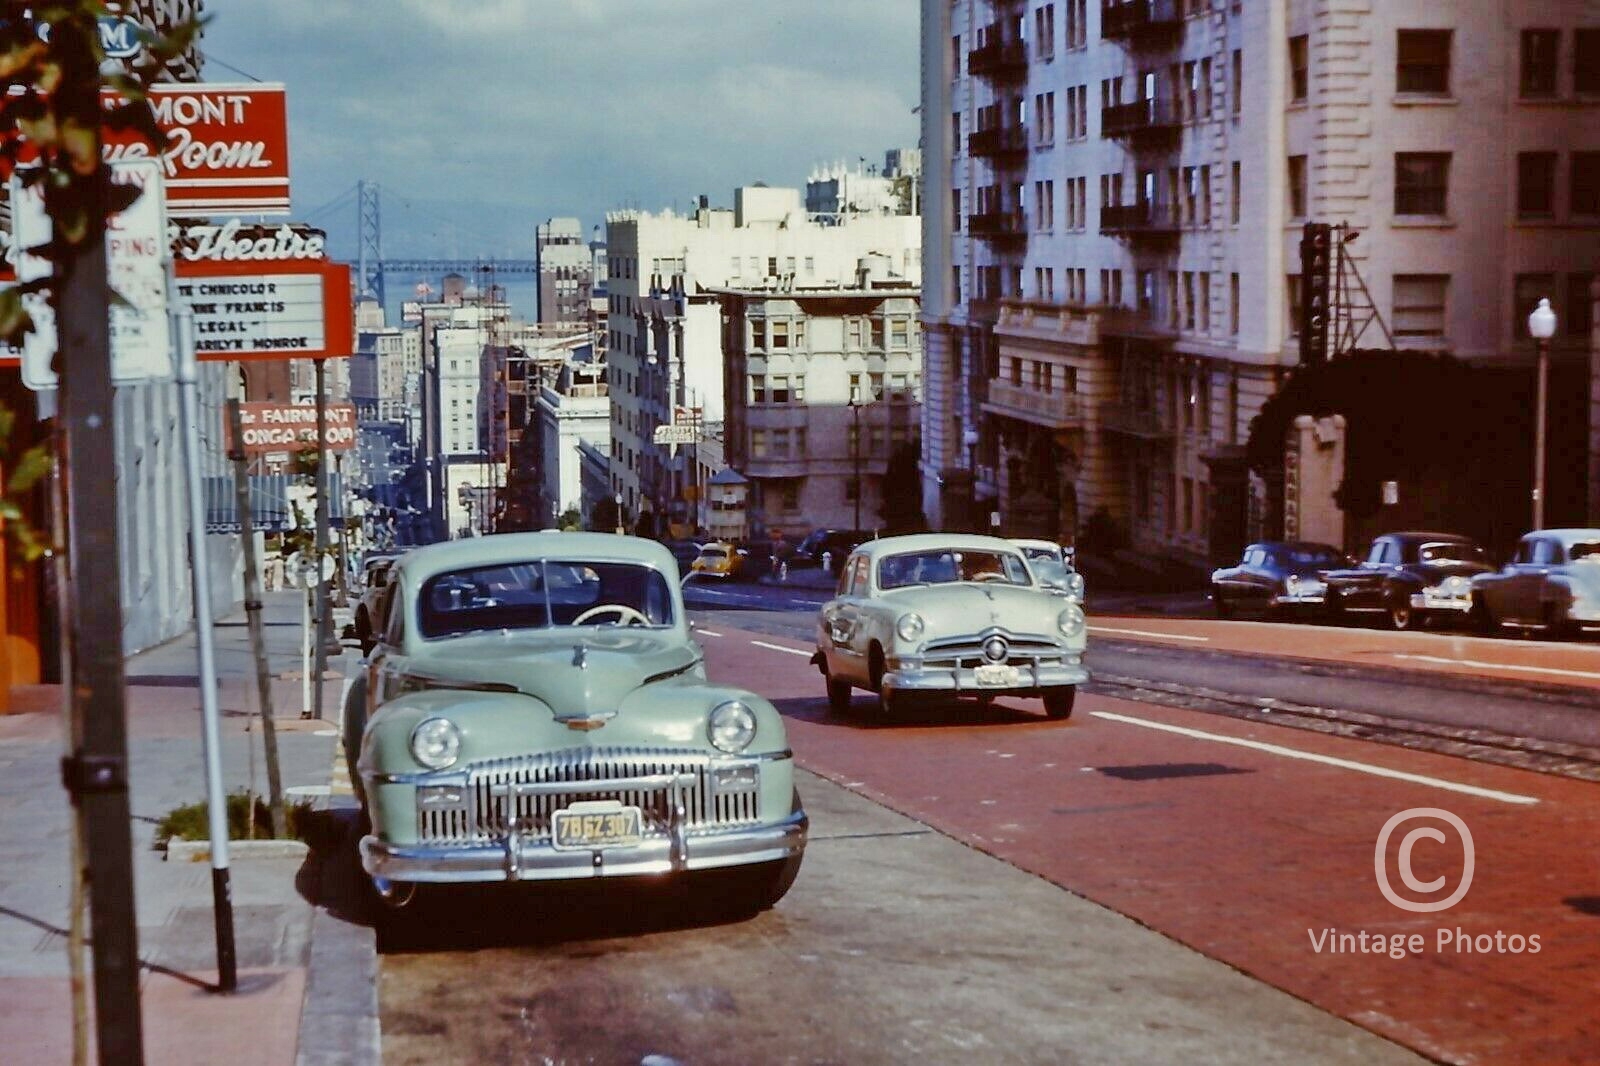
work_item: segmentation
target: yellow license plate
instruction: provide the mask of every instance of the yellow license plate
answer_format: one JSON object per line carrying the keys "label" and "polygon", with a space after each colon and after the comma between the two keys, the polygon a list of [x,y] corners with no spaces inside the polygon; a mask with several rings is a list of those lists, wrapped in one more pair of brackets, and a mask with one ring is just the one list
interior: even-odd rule
{"label": "yellow license plate", "polygon": [[1017,668],[1003,664],[985,664],[976,666],[974,671],[976,683],[982,686],[1006,687],[1019,685],[1021,679],[1021,673]]}
{"label": "yellow license plate", "polygon": [[589,850],[637,845],[642,839],[642,818],[640,808],[604,802],[593,804],[580,804],[552,813],[552,844],[557,849]]}

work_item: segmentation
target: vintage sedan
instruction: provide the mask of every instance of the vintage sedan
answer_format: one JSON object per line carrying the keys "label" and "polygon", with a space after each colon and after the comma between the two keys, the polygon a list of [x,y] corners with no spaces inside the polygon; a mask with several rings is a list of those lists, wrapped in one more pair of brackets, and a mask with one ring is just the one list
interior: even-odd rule
{"label": "vintage sedan", "polygon": [[1081,605],[1041,587],[1016,546],[1000,538],[946,534],[920,534],[872,540],[854,551],[844,563],[836,596],[821,608],[814,662],[824,675],[830,707],[839,713],[849,708],[854,688],[876,693],[880,712],[887,717],[908,701],[922,696],[975,697],[986,701],[998,696],[1040,696],[1051,719],[1071,716],[1077,687],[1090,677],[1082,664],[1087,625]]}
{"label": "vintage sedan", "polygon": [[783,721],[769,702],[745,690],[709,681],[686,619],[675,561],[665,547],[647,540],[606,534],[540,532],[496,535],[419,548],[396,563],[390,575],[388,611],[376,646],[346,701],[344,731],[354,784],[371,828],[360,842],[361,862],[388,914],[408,905],[422,886],[715,872],[738,888],[752,910],[769,907],[784,895],[799,870],[807,833]]}
{"label": "vintage sedan", "polygon": [[1349,612],[1381,613],[1395,629],[1415,629],[1431,621],[1449,618],[1466,619],[1472,603],[1471,588],[1475,576],[1491,571],[1481,547],[1463,535],[1432,532],[1398,532],[1375,537],[1363,561],[1350,568],[1325,571],[1322,576],[1327,585],[1327,612],[1335,621]]}
{"label": "vintage sedan", "polygon": [[1244,549],[1240,563],[1212,572],[1210,596],[1218,618],[1229,618],[1240,612],[1259,612],[1275,619],[1295,610],[1323,610],[1325,586],[1320,576],[1322,570],[1343,565],[1347,560],[1339,550],[1326,544],[1298,541],[1270,541],[1250,544]]}
{"label": "vintage sedan", "polygon": [[1085,584],[1083,576],[1076,571],[1072,555],[1060,545],[1045,539],[1013,538],[1009,542],[1020,550],[1043,586],[1082,603],[1085,595]]}
{"label": "vintage sedan", "polygon": [[1526,533],[1509,563],[1498,572],[1483,573],[1472,577],[1471,593],[1475,620],[1484,630],[1495,631],[1505,624],[1541,628],[1553,636],[1575,635],[1582,630],[1600,628],[1600,529],[1550,529]]}
{"label": "vintage sedan", "polygon": [[712,542],[702,546],[690,569],[691,576],[729,580],[739,577],[745,565],[746,550],[728,542]]}

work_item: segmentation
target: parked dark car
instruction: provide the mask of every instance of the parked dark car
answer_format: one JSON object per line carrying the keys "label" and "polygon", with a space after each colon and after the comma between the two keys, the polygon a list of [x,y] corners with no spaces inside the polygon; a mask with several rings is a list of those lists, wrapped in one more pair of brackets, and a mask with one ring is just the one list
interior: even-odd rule
{"label": "parked dark car", "polygon": [[872,538],[870,531],[819,528],[814,530],[804,538],[789,561],[791,567],[822,566],[824,554],[829,555],[835,573],[847,556],[859,546]]}
{"label": "parked dark car", "polygon": [[1374,539],[1363,561],[1349,568],[1325,571],[1323,578],[1327,585],[1327,607],[1330,618],[1339,619],[1348,612],[1383,614],[1395,629],[1419,628],[1429,621],[1466,618],[1472,606],[1473,577],[1492,571],[1482,548],[1470,538],[1458,534],[1410,531],[1385,534]]}
{"label": "parked dark car", "polygon": [[1498,572],[1485,573],[1472,578],[1474,619],[1483,630],[1494,632],[1506,624],[1541,628],[1551,637],[1571,636],[1600,627],[1600,529],[1542,529],[1525,534],[1511,560]]}
{"label": "parked dark car", "polygon": [[1322,543],[1273,541],[1250,544],[1246,547],[1238,564],[1214,571],[1211,580],[1211,596],[1217,616],[1225,619],[1238,612],[1257,612],[1272,617],[1282,616],[1294,609],[1322,611],[1325,587],[1319,576],[1321,571],[1350,562],[1337,548]]}

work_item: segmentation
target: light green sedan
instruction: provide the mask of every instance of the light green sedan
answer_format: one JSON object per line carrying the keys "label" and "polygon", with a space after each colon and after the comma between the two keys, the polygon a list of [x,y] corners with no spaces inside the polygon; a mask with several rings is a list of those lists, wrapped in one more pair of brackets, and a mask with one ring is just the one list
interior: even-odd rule
{"label": "light green sedan", "polygon": [[360,843],[362,865],[388,912],[413,902],[421,885],[677,875],[730,868],[752,911],[772,906],[789,890],[801,863],[809,823],[799,801],[783,720],[769,702],[745,690],[710,682],[687,621],[673,556],[657,542],[616,535],[544,532],[495,535],[418,548],[392,569],[376,643],[346,702],[343,730],[354,783],[371,828]]}

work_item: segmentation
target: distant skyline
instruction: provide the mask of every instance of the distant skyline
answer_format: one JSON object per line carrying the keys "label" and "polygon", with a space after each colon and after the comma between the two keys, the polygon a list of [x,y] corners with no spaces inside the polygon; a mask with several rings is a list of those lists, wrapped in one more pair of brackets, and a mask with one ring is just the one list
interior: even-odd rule
{"label": "distant skyline", "polygon": [[207,0],[208,24],[202,42],[208,82],[265,80],[287,85],[294,219],[323,227],[335,256],[353,256],[356,249],[356,182],[363,178],[380,185],[385,256],[532,256],[535,225],[549,216],[575,216],[590,228],[616,207],[686,209],[700,193],[730,207],[733,187],[758,181],[799,186],[814,165],[861,157],[880,165],[884,149],[918,144],[918,6],[914,0],[762,0],[758,2],[617,0],[366,0]]}

